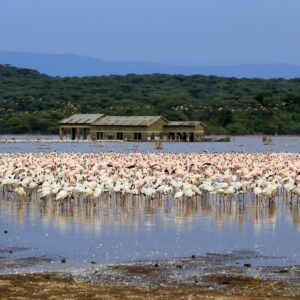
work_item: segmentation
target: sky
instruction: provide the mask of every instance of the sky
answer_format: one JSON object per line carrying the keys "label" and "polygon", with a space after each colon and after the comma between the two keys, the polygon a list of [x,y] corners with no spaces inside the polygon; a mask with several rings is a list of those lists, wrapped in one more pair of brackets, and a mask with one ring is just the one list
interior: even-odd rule
{"label": "sky", "polygon": [[94,57],[106,60],[140,61],[166,63],[180,65],[214,65],[279,63],[300,64],[300,0],[295,0],[0,0],[0,51],[9,51],[47,53],[69,53]]}

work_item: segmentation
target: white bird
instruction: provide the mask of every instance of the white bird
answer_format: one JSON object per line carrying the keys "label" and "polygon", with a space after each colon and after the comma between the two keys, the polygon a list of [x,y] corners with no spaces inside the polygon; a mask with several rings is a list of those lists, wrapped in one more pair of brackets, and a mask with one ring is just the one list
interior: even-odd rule
{"label": "white bird", "polygon": [[26,196],[26,193],[23,187],[21,186],[17,188],[16,187],[15,191],[17,195],[22,196]]}
{"label": "white bird", "polygon": [[61,190],[56,196],[56,201],[65,200],[69,195],[69,193],[67,191],[63,190]]}

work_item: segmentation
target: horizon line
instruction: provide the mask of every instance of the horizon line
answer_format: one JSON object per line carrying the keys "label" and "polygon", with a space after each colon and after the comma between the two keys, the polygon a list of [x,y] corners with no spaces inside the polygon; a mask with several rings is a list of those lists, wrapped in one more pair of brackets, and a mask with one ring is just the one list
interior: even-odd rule
{"label": "horizon line", "polygon": [[97,57],[88,55],[73,53],[64,52],[60,53],[33,52],[29,51],[4,50],[3,50],[0,49],[0,53],[4,53],[25,54],[39,55],[60,56],[75,56],[77,57],[93,59],[105,62],[118,63],[144,63],[160,65],[175,67],[223,67],[246,66],[269,66],[273,65],[282,66],[291,66],[300,67],[300,62],[299,64],[295,63],[279,62],[253,63],[246,62],[244,63],[231,63],[221,64],[223,63],[217,64],[181,64],[162,62],[142,60],[127,60],[117,59],[115,60],[99,58]]}

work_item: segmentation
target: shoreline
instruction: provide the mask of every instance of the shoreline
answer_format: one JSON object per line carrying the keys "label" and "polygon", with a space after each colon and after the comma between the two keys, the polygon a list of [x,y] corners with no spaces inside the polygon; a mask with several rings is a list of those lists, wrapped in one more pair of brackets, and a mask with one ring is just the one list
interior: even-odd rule
{"label": "shoreline", "polygon": [[90,268],[65,271],[51,271],[0,275],[0,297],[7,299],[59,299],[63,298],[72,299],[183,299],[236,299],[240,300],[261,299],[300,299],[300,266],[280,267],[270,266],[260,267],[245,263],[255,257],[269,259],[255,252],[247,251],[240,251],[227,254],[221,254],[209,253],[204,256],[194,256],[187,258],[145,261],[105,265],[95,265]]}
{"label": "shoreline", "polygon": [[12,275],[0,276],[0,297],[7,299],[60,299],[64,298],[69,299],[163,299],[233,299],[241,300],[260,299],[299,299],[299,294],[295,295],[282,295],[280,291],[285,291],[289,288],[276,281],[264,281],[256,279],[239,278],[237,277],[230,278],[224,277],[220,278],[216,278],[217,282],[227,282],[223,285],[231,286],[224,291],[220,291],[212,289],[208,286],[195,284],[189,285],[179,285],[175,287],[146,288],[128,285],[112,285],[92,282],[85,280],[76,280],[71,277],[52,273],[48,274]]}

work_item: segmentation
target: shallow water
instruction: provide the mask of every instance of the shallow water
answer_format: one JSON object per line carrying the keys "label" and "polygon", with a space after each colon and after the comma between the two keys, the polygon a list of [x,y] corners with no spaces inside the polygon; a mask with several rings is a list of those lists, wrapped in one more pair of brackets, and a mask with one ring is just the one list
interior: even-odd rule
{"label": "shallow water", "polygon": [[[0,272],[17,271],[26,266],[33,270],[53,268],[57,269],[75,267],[84,267],[94,262],[101,264],[182,257],[212,253],[226,253],[238,250],[257,251],[266,257],[250,259],[252,265],[300,265],[300,207],[295,202],[292,207],[282,199],[278,199],[273,203],[258,204],[252,199],[225,201],[199,199],[177,200],[170,198],[147,200],[143,198],[105,198],[96,202],[86,202],[70,201],[63,204],[42,201],[6,199],[0,196],[0,263],[3,256],[5,261],[15,261],[15,264],[6,264],[5,268],[0,267]],[[266,146],[262,144],[261,137],[234,137],[231,143],[163,143],[163,150],[156,150],[153,143],[124,143],[120,142],[86,143],[42,143],[0,144],[0,152],[37,152],[60,151],[99,152],[117,151],[122,152],[198,152],[207,151],[226,152],[230,151],[247,152],[300,152],[300,137],[273,137],[273,144]],[[20,261],[19,258],[42,257],[40,261]],[[66,263],[61,263],[61,258],[66,258]],[[55,261],[50,265],[47,258]]]}
{"label": "shallow water", "polygon": [[[95,202],[87,202],[69,201],[63,204],[55,202],[4,200],[0,200],[0,247],[27,247],[11,253],[3,251],[0,255],[11,260],[23,257],[39,257],[43,256],[51,258],[55,261],[52,265],[46,264],[41,268],[63,268],[87,266],[93,261],[100,264],[125,262],[130,261],[160,259],[201,255],[208,253],[226,253],[238,250],[257,251],[268,258],[253,258],[250,262],[255,265],[300,265],[300,207],[295,204],[291,206],[279,198],[273,203],[267,203],[263,206],[254,200],[236,200],[226,201],[197,199],[181,200],[174,200],[170,198],[149,200],[142,198],[118,198],[114,197]],[[62,257],[66,258],[66,263],[62,265],[59,261]],[[2,231],[7,230],[7,235]]]}
{"label": "shallow water", "polygon": [[[212,142],[190,143],[185,142],[183,143],[163,143],[163,150],[156,150],[154,142],[111,142],[107,141],[103,142],[65,143],[19,143],[8,144],[0,143],[0,153],[7,152],[48,152],[52,151],[67,152],[75,151],[80,152],[107,152],[114,151],[126,153],[135,152],[171,152],[175,153],[182,152],[201,152],[205,151],[216,152],[283,152],[299,152],[300,148],[300,136],[282,136],[272,137],[272,145],[263,145],[261,136],[237,136],[232,138],[231,142],[224,142],[210,143]],[[9,136],[1,135],[0,139],[20,139],[24,140],[29,139],[45,138],[50,139],[59,139],[55,136]]]}

